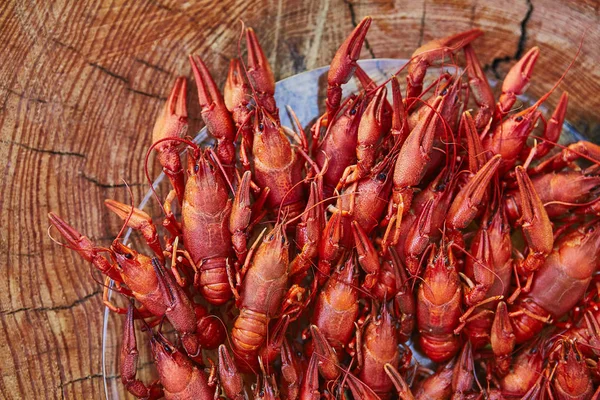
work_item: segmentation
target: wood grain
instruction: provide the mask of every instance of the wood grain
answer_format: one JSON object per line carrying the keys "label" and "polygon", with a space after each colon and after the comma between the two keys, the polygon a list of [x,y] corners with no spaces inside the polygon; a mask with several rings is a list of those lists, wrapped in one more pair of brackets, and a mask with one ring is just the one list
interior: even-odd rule
{"label": "wood grain", "polygon": [[[0,3],[0,110],[0,157],[3,167],[0,190],[0,266],[4,276],[0,281],[0,392],[3,398],[102,398],[104,394],[101,365],[102,287],[91,278],[90,267],[72,252],[53,243],[47,235],[47,213],[54,210],[100,245],[108,245],[119,229],[119,222],[102,207],[104,198],[128,201],[123,179],[130,185],[137,200],[148,190],[142,168],[153,122],[176,75],[190,76],[187,54],[200,53],[221,85],[224,81],[228,60],[236,54],[241,19],[256,29],[278,79],[329,63],[338,45],[363,16],[372,14],[374,21],[361,57],[408,57],[417,46],[431,39],[473,27],[483,28],[487,35],[474,45],[486,68],[501,77],[522,53],[535,44],[543,51],[529,91],[536,97],[548,90],[573,58],[582,35],[586,33],[582,51],[560,88],[571,92],[570,116],[582,129],[597,130],[600,84],[600,31],[599,2],[593,1],[526,0],[513,2],[493,0],[407,1],[284,0],[256,2],[233,0],[188,2],[180,1],[67,1],[43,2],[10,0]],[[189,103],[192,131],[201,127],[194,86],[190,84]],[[114,353],[118,343],[114,334],[107,344]],[[151,163],[150,173],[155,176],[160,170]],[[110,322],[119,330],[118,317]],[[111,376],[108,381],[118,381],[118,376]]]}

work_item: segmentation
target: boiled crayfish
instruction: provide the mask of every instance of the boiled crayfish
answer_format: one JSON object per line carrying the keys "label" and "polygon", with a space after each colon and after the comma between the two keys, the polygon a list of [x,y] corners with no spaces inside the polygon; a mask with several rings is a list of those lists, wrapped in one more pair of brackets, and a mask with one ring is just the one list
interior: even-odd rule
{"label": "boiled crayfish", "polygon": [[[294,128],[281,126],[273,73],[253,29],[245,30],[248,58],[232,60],[223,95],[200,56],[189,56],[203,119],[216,148],[200,147],[187,138],[187,79],[179,77],[154,127],[151,147],[173,187],[162,203],[164,238],[146,211],[109,199],[105,205],[146,240],[151,256],[120,242],[121,232],[109,247],[99,247],[53,212],[48,217],[66,244],[105,276],[105,305],[125,317],[121,359],[121,380],[128,391],[139,398],[196,399],[228,398],[293,399],[347,398],[364,399],[504,399],[519,398],[598,399],[600,395],[600,223],[600,145],[583,141],[564,147],[556,144],[566,115],[568,96],[565,92],[547,120],[539,108],[557,86],[528,108],[511,112],[529,82],[541,52],[533,47],[508,71],[497,102],[471,44],[484,33],[477,28],[430,42],[417,49],[406,65],[380,86],[356,63],[373,19],[366,17],[336,51],[328,73],[325,112],[308,128],[296,119]],[[146,338],[160,379],[146,384],[136,377],[140,337]],[[364,89],[343,99],[342,87],[355,75]],[[131,300],[126,308],[109,301],[108,288],[112,280],[114,290]],[[446,63],[454,67],[448,71],[429,68]],[[186,146],[186,162],[181,162],[181,145]],[[404,96],[400,78],[407,69]],[[464,54],[464,73],[460,70],[459,55]],[[135,335],[136,322],[146,333]]]}

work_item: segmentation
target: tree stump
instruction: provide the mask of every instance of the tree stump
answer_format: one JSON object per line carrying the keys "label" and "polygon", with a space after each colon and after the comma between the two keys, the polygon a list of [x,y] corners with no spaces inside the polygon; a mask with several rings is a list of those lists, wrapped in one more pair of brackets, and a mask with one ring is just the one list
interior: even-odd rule
{"label": "tree stump", "polygon": [[[571,96],[568,118],[589,135],[596,131],[600,106],[600,30],[599,1],[522,0],[514,3],[494,0],[421,1],[287,0],[255,2],[230,0],[191,2],[163,0],[127,2],[83,1],[38,2],[10,0],[0,5],[0,42],[3,50],[0,65],[0,157],[3,167],[0,203],[0,265],[5,276],[0,282],[0,355],[2,359],[0,392],[3,398],[104,398],[102,367],[102,287],[90,274],[91,267],[70,250],[53,243],[47,233],[49,210],[59,214],[100,246],[108,246],[120,228],[120,222],[104,208],[103,199],[112,198],[129,203],[125,180],[138,201],[148,189],[143,167],[154,121],[176,76],[191,76],[187,55],[201,54],[221,87],[225,80],[229,59],[236,56],[242,21],[255,28],[278,79],[329,63],[338,46],[361,18],[370,14],[374,20],[361,58],[409,58],[413,50],[426,41],[478,26],[487,33],[473,45],[486,69],[501,79],[509,67],[530,47],[538,44],[542,53],[528,92],[535,98],[548,91],[576,54],[581,37],[585,37],[580,55],[558,90],[568,90]],[[196,131],[202,126],[194,84],[189,87],[190,130]],[[120,327],[117,323],[107,345],[114,350],[118,348]],[[127,397],[116,374],[107,377],[118,386],[122,396]],[[151,162],[149,173],[155,177],[161,170]],[[558,100],[559,92],[549,100],[550,107]],[[156,206],[152,215],[160,215]]]}

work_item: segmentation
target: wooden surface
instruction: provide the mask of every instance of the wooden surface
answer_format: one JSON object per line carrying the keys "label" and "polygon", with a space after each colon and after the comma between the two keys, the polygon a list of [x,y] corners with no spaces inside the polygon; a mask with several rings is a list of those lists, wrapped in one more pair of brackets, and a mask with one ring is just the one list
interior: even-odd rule
{"label": "wooden surface", "polygon": [[[130,184],[137,202],[147,190],[143,164],[154,120],[176,76],[190,76],[187,54],[201,53],[220,85],[224,82],[228,60],[237,53],[240,18],[256,29],[278,79],[328,63],[344,38],[365,14],[374,19],[362,57],[408,57],[420,43],[475,26],[487,32],[474,46],[486,68],[501,77],[518,56],[533,45],[539,45],[542,52],[529,92],[540,96],[557,80],[575,53],[582,35],[588,29],[581,55],[559,89],[571,91],[570,119],[588,130],[597,125],[600,102],[600,31],[599,2],[591,0],[578,2],[543,0],[505,2],[500,0],[402,1],[285,0],[256,2],[230,0],[191,2],[160,0],[136,1],[0,1],[0,157],[2,168],[0,182],[0,359],[0,396],[4,398],[102,398],[104,394],[101,365],[102,287],[91,278],[90,267],[71,251],[55,245],[47,236],[47,213],[54,210],[100,245],[108,245],[119,229],[119,222],[103,208],[103,199],[112,198],[129,202],[122,179]],[[194,84],[190,84],[189,109],[192,131],[201,127]],[[116,332],[107,343],[114,353],[117,347]],[[149,172],[155,176],[160,170],[153,165]],[[119,381],[115,371],[108,380]]]}

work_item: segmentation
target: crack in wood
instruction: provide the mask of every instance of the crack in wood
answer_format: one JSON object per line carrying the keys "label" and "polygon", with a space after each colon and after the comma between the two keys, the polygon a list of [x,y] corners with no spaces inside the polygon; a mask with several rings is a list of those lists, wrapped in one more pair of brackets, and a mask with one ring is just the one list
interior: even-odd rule
{"label": "crack in wood", "polygon": [[[91,374],[83,377],[77,378],[64,382],[60,383],[59,389],[61,389],[68,385],[80,382],[87,380],[102,378],[108,380],[120,379],[122,374],[117,374],[107,375],[106,377],[101,373],[94,373],[96,374]],[[154,365],[154,361],[146,361],[138,364],[136,371],[140,371],[151,365]]]}
{"label": "crack in wood", "polygon": [[142,183],[119,183],[121,184],[107,183],[101,182],[98,178],[87,175],[85,173],[81,172],[80,174],[84,179],[89,181],[96,185],[97,186],[103,188],[120,188],[129,186],[130,187],[135,187],[145,185]]}
{"label": "crack in wood", "polygon": [[287,40],[283,42],[287,45],[291,59],[292,63],[292,68],[295,75],[306,70],[305,55],[304,55],[298,51],[296,44]]}
{"label": "crack in wood", "polygon": [[148,97],[165,101],[167,100],[167,97],[163,97],[158,95],[146,92],[131,88],[127,88],[128,91],[133,93],[142,95]]}
{"label": "crack in wood", "polygon": [[143,65],[155,70],[171,75],[173,75],[172,72],[169,71],[157,65],[151,63],[145,60],[138,58],[134,58],[135,61]]}
{"label": "crack in wood", "polygon": [[530,19],[534,9],[533,5],[531,0],[526,0],[527,10],[524,17],[520,23],[521,29],[520,35],[517,43],[517,47],[516,51],[514,55],[508,55],[501,57],[497,57],[493,59],[490,65],[483,68],[486,70],[490,70],[493,72],[496,79],[501,79],[500,73],[498,72],[498,68],[501,64],[515,60],[515,61],[519,59],[522,55],[524,51],[527,38],[527,25]]}
{"label": "crack in wood", "polygon": [[81,56],[81,52],[79,50],[72,46],[62,42],[59,40],[55,38],[51,38],[51,41],[55,43],[60,46],[72,51],[77,54]]}
{"label": "crack in wood", "polygon": [[10,93],[22,99],[26,100],[33,101],[44,104],[47,104],[48,102],[47,100],[35,97],[30,97],[22,93],[16,91],[7,87],[1,86],[0,87],[1,90],[5,90]]}
{"label": "crack in wood", "polygon": [[42,149],[34,147],[21,143],[14,141],[0,139],[0,143],[10,144],[35,152],[43,153],[62,156],[70,156],[82,158],[86,159],[86,155],[82,153],[66,151],[62,151],[47,149]]}
{"label": "crack in wood", "polygon": [[421,16],[420,25],[419,35],[418,48],[422,47],[424,37],[424,33],[426,16],[427,9],[426,6],[426,2],[424,2],[423,5],[423,11]]}
{"label": "crack in wood", "polygon": [[[106,375],[106,377],[101,373],[96,373],[94,374],[88,375],[84,377],[76,378],[63,383],[62,381],[60,384],[59,389],[63,389],[65,386],[76,383],[88,380],[101,378],[103,379],[110,380],[121,379],[121,374]],[[140,371],[144,369],[150,365],[154,365],[154,361],[146,361],[148,362],[139,363],[135,371]]]}
{"label": "crack in wood", "polygon": [[91,298],[94,297],[103,292],[103,289],[99,289],[95,291],[76,300],[72,303],[67,305],[62,305],[50,307],[24,307],[13,310],[4,310],[0,311],[0,315],[7,316],[22,312],[39,312],[58,311],[67,310],[77,306]]}
{"label": "crack in wood", "polygon": [[105,67],[95,63],[89,62],[88,61],[88,65],[98,69],[108,75],[125,83],[129,86],[129,80],[126,78],[112,71]]}
{"label": "crack in wood", "polygon": [[[84,377],[77,378],[66,382],[61,382],[59,388],[63,388],[65,386],[79,382],[81,382],[87,380],[98,378],[102,378],[104,374],[99,373],[95,373],[97,374],[88,375]],[[108,380],[111,377],[107,377]]]}
{"label": "crack in wood", "polygon": [[[351,22],[355,29],[357,27],[358,23],[357,19],[356,18],[356,14],[354,9],[354,5],[352,4],[350,0],[343,0],[348,6],[351,18]],[[369,43],[368,39],[365,38],[364,43],[364,45],[367,50],[372,58],[377,58],[375,55],[373,50]]]}

